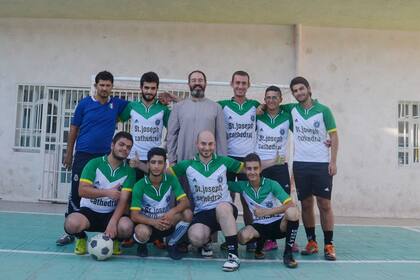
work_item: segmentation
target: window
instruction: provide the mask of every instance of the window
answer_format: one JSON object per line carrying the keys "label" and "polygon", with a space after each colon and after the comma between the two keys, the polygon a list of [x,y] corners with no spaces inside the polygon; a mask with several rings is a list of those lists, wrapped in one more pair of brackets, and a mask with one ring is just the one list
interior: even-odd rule
{"label": "window", "polygon": [[399,166],[411,166],[416,165],[420,163],[419,144],[420,120],[420,102],[413,102],[403,101],[398,103],[398,162]]}

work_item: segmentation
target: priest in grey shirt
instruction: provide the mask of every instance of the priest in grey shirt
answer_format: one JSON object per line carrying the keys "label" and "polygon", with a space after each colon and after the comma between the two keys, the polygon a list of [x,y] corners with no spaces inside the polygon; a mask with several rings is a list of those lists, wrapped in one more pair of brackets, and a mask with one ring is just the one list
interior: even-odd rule
{"label": "priest in grey shirt", "polygon": [[210,100],[204,96],[207,81],[204,73],[198,69],[189,74],[188,81],[191,93],[191,97],[175,104],[169,118],[168,126],[167,139],[168,158],[170,165],[182,160],[191,159],[197,154],[196,143],[197,137],[200,132],[206,130],[213,132],[216,139],[216,153],[220,155],[227,155],[227,143],[225,126],[224,121],[224,115],[221,106],[215,102]]}

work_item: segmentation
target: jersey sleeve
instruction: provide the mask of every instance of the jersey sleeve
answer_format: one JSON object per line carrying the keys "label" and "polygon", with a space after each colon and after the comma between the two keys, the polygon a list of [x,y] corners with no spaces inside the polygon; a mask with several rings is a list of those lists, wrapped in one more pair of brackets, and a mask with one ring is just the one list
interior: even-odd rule
{"label": "jersey sleeve", "polygon": [[179,200],[184,197],[188,197],[187,196],[184,191],[181,185],[178,180],[175,176],[171,176],[171,182],[176,199],[177,200]]}
{"label": "jersey sleeve", "polygon": [[127,121],[129,118],[130,120],[132,107],[132,102],[129,102],[125,108],[119,116],[119,119],[122,121]]}
{"label": "jersey sleeve", "polygon": [[134,185],[132,192],[132,199],[131,203],[130,210],[135,211],[140,211],[143,207],[142,198],[143,200],[143,191],[144,189],[143,184],[143,180],[141,180]]}
{"label": "jersey sleeve", "polygon": [[252,100],[253,104],[254,107],[257,108],[258,108],[259,105],[260,107],[260,102],[256,100]]}
{"label": "jersey sleeve", "polygon": [[132,190],[135,184],[136,178],[136,174],[134,169],[130,167],[128,167],[128,174],[127,178],[124,182],[122,186],[122,191],[125,191],[132,192]]}
{"label": "jersey sleeve", "polygon": [[163,119],[163,123],[166,128],[168,127],[168,122],[170,114],[170,109],[166,106],[164,106],[164,112]]}
{"label": "jersey sleeve", "polygon": [[241,193],[243,190],[242,186],[243,182],[239,181],[233,182],[235,181],[228,181],[228,187],[229,191],[237,193]]}
{"label": "jersey sleeve", "polygon": [[283,204],[285,204],[291,201],[292,200],[290,196],[286,193],[279,183],[278,183],[275,181],[271,181],[272,191],[273,195]]}
{"label": "jersey sleeve", "polygon": [[120,98],[115,98],[115,104],[117,104],[118,111],[118,115],[121,115],[122,113],[125,109],[129,103],[127,100]]}
{"label": "jersey sleeve", "polygon": [[296,103],[287,103],[289,104],[284,104],[280,105],[280,110],[284,110],[286,112],[290,114],[293,108],[295,107]]}
{"label": "jersey sleeve", "polygon": [[96,159],[93,159],[88,162],[83,169],[80,179],[80,182],[91,184],[95,181],[96,173],[96,169],[98,165],[98,158],[94,158]]}
{"label": "jersey sleeve", "polygon": [[324,111],[323,112],[323,119],[328,133],[336,131],[336,125],[335,120],[330,109],[326,107]]}
{"label": "jersey sleeve", "polygon": [[223,157],[223,160],[226,167],[229,172],[235,173],[239,173],[242,169],[244,165],[243,163],[230,157]]}
{"label": "jersey sleeve", "polygon": [[229,100],[220,100],[216,102],[222,107],[222,109],[228,104]]}
{"label": "jersey sleeve", "polygon": [[171,174],[177,176],[175,177],[180,177],[185,175],[186,173],[186,171],[190,164],[190,160],[184,160],[169,168],[169,170]]}
{"label": "jersey sleeve", "polygon": [[84,112],[85,103],[83,99],[77,106],[73,115],[72,119],[71,124],[75,126],[80,127],[82,123]]}

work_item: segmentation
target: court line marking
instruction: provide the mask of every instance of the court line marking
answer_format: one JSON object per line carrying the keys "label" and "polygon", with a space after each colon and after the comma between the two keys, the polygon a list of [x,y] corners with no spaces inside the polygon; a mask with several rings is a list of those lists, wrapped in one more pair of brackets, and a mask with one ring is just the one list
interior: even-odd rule
{"label": "court line marking", "polygon": [[0,210],[0,213],[19,214],[37,215],[41,215],[56,216],[64,216],[64,213],[57,213],[39,212],[33,212],[27,211],[29,212],[21,211],[14,211]]}
{"label": "court line marking", "polygon": [[405,227],[401,227],[404,229],[415,232],[420,233],[420,229],[413,227],[403,226]]}
{"label": "court line marking", "polygon": [[[320,260],[298,260],[299,263],[315,263],[338,264],[420,264],[420,260],[338,260],[334,261]],[[34,251],[28,250],[2,249],[0,249],[0,253],[26,254],[41,255],[65,256],[82,257],[89,257],[88,254],[82,256],[78,256],[73,253],[63,252]],[[140,258],[136,256],[132,255],[122,255],[118,256],[113,256],[113,258],[131,259],[142,260],[168,260],[173,261],[169,257],[165,257],[151,256],[144,258]],[[187,257],[182,260],[192,261],[211,262],[223,262],[227,259],[217,258],[195,258]],[[280,263],[283,261],[280,259],[262,260],[242,259],[241,260],[242,263]]]}

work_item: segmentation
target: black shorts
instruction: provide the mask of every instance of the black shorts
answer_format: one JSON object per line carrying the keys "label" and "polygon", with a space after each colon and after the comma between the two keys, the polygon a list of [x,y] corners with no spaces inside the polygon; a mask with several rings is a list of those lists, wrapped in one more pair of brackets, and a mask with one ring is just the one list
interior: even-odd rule
{"label": "black shorts", "polygon": [[286,232],[282,232],[280,229],[280,225],[283,218],[269,224],[262,224],[254,223],[251,225],[260,235],[260,237],[266,240],[270,240],[281,239],[286,237]]}
{"label": "black shorts", "polygon": [[313,195],[327,199],[331,200],[332,186],[332,176],[328,172],[328,167],[329,163],[300,162],[293,162],[293,171],[296,188],[299,200],[303,200],[308,197]]}
{"label": "black shorts", "polygon": [[275,181],[279,183],[282,186],[286,193],[290,195],[290,178],[289,171],[287,163],[286,163],[282,165],[275,165],[267,168],[262,171],[261,176]]}
{"label": "black shorts", "polygon": [[112,216],[114,212],[108,213],[99,213],[94,211],[89,208],[85,207],[81,207],[77,212],[85,216],[88,220],[90,224],[90,227],[85,231],[96,232],[103,232],[105,231]]}
{"label": "black shorts", "polygon": [[[211,231],[212,234],[217,231],[221,230],[220,224],[218,223],[216,215],[216,208],[209,210],[204,210],[195,214],[194,213],[193,219],[191,223],[191,225],[199,223],[203,224],[209,227]],[[232,204],[233,212],[234,217],[236,221],[236,219],[238,215],[238,210],[236,206]]]}
{"label": "black shorts", "polygon": [[161,231],[153,227],[152,228],[152,233],[149,239],[149,241],[161,240],[165,237],[169,236],[170,235],[175,231],[175,227],[172,227],[167,230]]}

